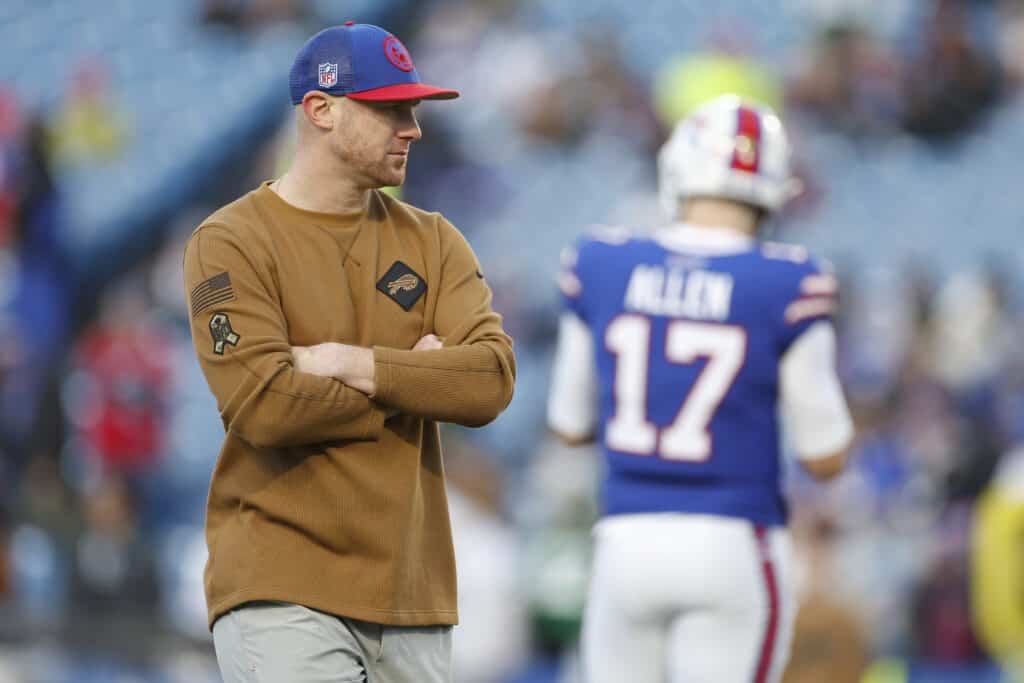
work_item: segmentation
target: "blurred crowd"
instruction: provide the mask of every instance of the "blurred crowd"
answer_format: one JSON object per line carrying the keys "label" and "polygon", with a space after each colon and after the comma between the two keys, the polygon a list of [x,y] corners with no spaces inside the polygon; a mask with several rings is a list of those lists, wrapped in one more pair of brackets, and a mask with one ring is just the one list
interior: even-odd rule
{"label": "blurred crowd", "polygon": [[[754,49],[756,25],[720,18],[649,65],[620,37],[615,16],[565,15],[565,2],[437,0],[420,3],[391,2],[381,23],[404,39],[425,77],[463,90],[462,101],[419,108],[425,136],[413,151],[403,199],[451,217],[475,245],[521,361],[516,401],[496,424],[478,432],[448,429],[446,451],[458,561],[462,623],[454,641],[460,682],[531,683],[578,681],[574,653],[584,591],[599,469],[595,451],[560,447],[546,436],[543,409],[557,314],[557,249],[593,222],[615,222],[646,230],[658,223],[653,155],[675,122],[695,105],[722,92],[736,92],[780,107],[794,129],[804,192],[773,232],[794,241],[828,198],[828,180],[798,142],[820,128],[874,146],[907,135],[934,143],[955,142],[999,108],[1024,107],[1016,95],[1024,75],[1024,4],[1018,0],[905,0],[905,20],[894,30],[879,32],[854,11],[816,18],[779,60],[763,60]],[[201,574],[206,552],[202,529],[206,488],[223,430],[213,400],[193,358],[180,274],[183,239],[214,205],[280,170],[291,149],[284,106],[280,135],[258,142],[233,178],[218,179],[163,226],[161,247],[119,267],[122,275],[95,292],[85,291],[63,235],[74,219],[62,206],[61,176],[70,169],[115,163],[133,141],[131,112],[120,110],[101,57],[70,65],[66,93],[41,112],[0,88],[0,622],[0,681],[89,682],[128,678],[165,683],[218,681],[205,624]],[[851,471],[827,488],[788,472],[804,599],[788,681],[1000,681],[972,610],[971,569],[976,506],[1011,450],[1024,441],[1024,292],[1012,261],[995,259],[952,273],[932,270],[927,262],[887,263],[866,243],[862,253],[835,255],[842,282],[841,366],[860,433]],[[248,32],[282,22],[322,20],[327,2],[199,2],[194,31],[220,26]]]}
{"label": "blurred crowd", "polygon": [[823,29],[794,75],[789,94],[796,105],[852,134],[882,136],[902,131],[933,141],[952,140],[973,126],[1012,89],[1019,86],[1023,74],[1019,41],[1023,11],[1020,2],[966,2],[959,0],[939,0],[918,16],[914,32],[904,32],[898,41],[890,43],[880,39],[865,23],[854,20],[839,20]]}

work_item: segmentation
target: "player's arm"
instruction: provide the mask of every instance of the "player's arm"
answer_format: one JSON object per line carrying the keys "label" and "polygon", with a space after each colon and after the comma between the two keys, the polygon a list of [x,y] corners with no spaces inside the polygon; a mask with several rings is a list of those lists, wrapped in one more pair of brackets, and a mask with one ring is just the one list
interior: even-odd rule
{"label": "player's arm", "polygon": [[582,445],[593,441],[595,437],[597,394],[593,337],[588,327],[574,312],[566,311],[561,315],[557,345],[552,368],[552,378],[547,408],[547,417],[549,428],[560,440],[569,445]]}
{"label": "player's arm", "polygon": [[829,455],[820,457],[816,459],[801,459],[801,467],[819,481],[827,481],[832,479],[839,475],[845,467],[849,454],[849,449],[847,448]]}
{"label": "player's arm", "polygon": [[515,362],[511,339],[503,330],[501,316],[491,308],[492,294],[481,272],[479,264],[467,241],[454,227],[439,217],[442,269],[433,333],[443,341],[443,349],[401,350],[377,346],[373,348],[374,400],[403,413],[431,420],[449,422],[471,427],[481,426],[494,420],[511,400],[515,382]]}
{"label": "player's arm", "polygon": [[854,429],[838,375],[836,359],[836,338],[833,324],[827,320],[816,321],[789,346],[780,364],[780,390],[784,425],[801,465],[806,471],[819,480],[828,480],[838,475],[846,464],[854,434]]}
{"label": "player's arm", "polygon": [[192,338],[201,368],[216,399],[225,428],[258,448],[290,447],[341,439],[378,439],[386,412],[363,394],[337,380],[297,371],[288,338],[285,321],[277,299],[266,284],[270,274],[262,273],[233,232],[223,226],[207,225],[198,230],[187,244],[184,260],[185,293],[190,307]]}

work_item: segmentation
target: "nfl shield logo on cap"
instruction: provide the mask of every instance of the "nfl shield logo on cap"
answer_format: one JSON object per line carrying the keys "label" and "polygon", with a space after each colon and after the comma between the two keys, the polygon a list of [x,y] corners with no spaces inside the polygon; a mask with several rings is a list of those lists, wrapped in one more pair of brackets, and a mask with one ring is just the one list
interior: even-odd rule
{"label": "nfl shield logo on cap", "polygon": [[318,81],[320,87],[327,88],[331,88],[337,83],[338,75],[338,63],[321,63],[319,66],[319,77]]}

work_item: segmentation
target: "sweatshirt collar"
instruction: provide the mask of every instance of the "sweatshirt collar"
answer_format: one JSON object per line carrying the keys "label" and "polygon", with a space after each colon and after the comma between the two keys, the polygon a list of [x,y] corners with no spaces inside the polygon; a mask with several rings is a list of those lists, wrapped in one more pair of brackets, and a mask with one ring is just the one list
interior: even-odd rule
{"label": "sweatshirt collar", "polygon": [[707,254],[731,254],[749,251],[755,243],[754,238],[739,230],[724,226],[700,227],[684,223],[677,223],[656,231],[653,236],[656,242],[667,248],[675,251],[696,252]]}
{"label": "sweatshirt collar", "polygon": [[305,219],[312,223],[329,228],[336,228],[351,227],[356,225],[367,216],[367,210],[359,209],[344,213],[338,213],[322,212],[301,208],[288,202],[270,187],[272,180],[262,182],[256,193],[274,210],[282,212],[296,218]]}

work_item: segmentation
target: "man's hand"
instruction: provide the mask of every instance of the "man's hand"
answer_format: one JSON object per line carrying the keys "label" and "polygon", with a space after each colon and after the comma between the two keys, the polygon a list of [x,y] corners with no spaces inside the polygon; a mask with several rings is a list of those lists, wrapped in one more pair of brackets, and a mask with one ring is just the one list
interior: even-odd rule
{"label": "man's hand", "polygon": [[416,351],[441,349],[443,345],[442,340],[433,334],[428,334],[421,338],[414,346],[412,350]]}

